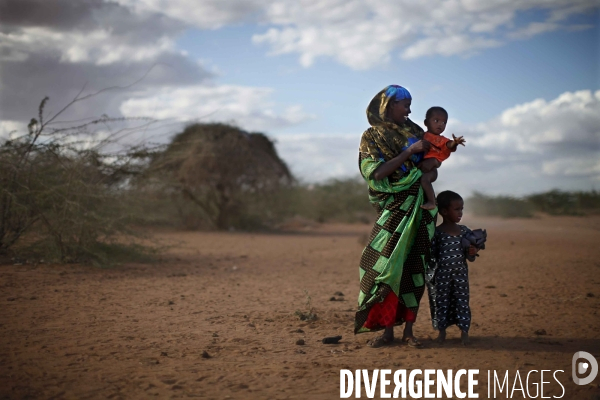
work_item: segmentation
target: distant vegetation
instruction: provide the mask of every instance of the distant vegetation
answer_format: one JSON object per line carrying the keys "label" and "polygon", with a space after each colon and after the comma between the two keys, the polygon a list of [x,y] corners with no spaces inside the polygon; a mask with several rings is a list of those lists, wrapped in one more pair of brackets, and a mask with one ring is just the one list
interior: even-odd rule
{"label": "distant vegetation", "polygon": [[600,192],[594,190],[586,192],[581,191],[571,192],[556,190],[521,197],[499,196],[491,196],[475,192],[466,202],[466,207],[476,215],[487,216],[495,216],[507,218],[524,218],[533,217],[535,213],[543,213],[551,215],[571,215],[576,216],[600,213]]}
{"label": "distant vegetation", "polygon": [[[286,221],[316,224],[325,222],[372,223],[377,217],[368,200],[366,183],[360,178],[333,180],[317,184],[298,183],[291,174],[284,160],[279,158],[273,142],[263,133],[252,133],[226,124],[196,124],[188,126],[166,145],[126,147],[120,141],[123,136],[146,128],[155,121],[143,118],[129,119],[114,119],[103,117],[93,120],[56,122],[62,111],[83,98],[79,98],[50,118],[45,117],[44,110],[47,99],[42,100],[36,120],[32,118],[26,133],[14,133],[0,145],[0,261],[29,262],[82,262],[105,266],[115,262],[150,259],[154,248],[141,246],[139,239],[147,227],[166,226],[175,229],[274,230],[287,226]],[[600,193],[596,191],[582,192],[554,191],[521,197],[493,196],[477,193],[467,199],[467,208],[475,214],[512,218],[531,217],[538,213],[557,215],[583,215],[600,212]],[[110,127],[115,123],[126,124],[118,130]],[[102,140],[96,139],[98,130],[105,132]]]}

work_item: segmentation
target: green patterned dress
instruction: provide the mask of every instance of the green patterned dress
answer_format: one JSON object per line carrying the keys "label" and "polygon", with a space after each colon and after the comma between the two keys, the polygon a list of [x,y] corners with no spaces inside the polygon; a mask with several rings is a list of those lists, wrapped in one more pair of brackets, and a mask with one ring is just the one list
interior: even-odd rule
{"label": "green patterned dress", "polygon": [[358,311],[355,317],[355,333],[374,331],[390,326],[399,325],[407,321],[414,322],[425,286],[424,275],[430,256],[430,245],[435,229],[436,209],[429,211],[420,208],[424,201],[424,196],[419,179],[422,173],[415,165],[422,155],[412,157],[398,170],[386,178],[374,181],[372,174],[380,165],[396,156],[409,146],[422,138],[424,131],[410,120],[399,126],[385,116],[389,100],[385,88],[375,96],[366,110],[371,127],[364,132],[360,143],[359,164],[361,173],[369,187],[369,199],[378,212],[378,218],[372,229],[367,247],[363,251],[360,263],[360,291],[358,301]]}

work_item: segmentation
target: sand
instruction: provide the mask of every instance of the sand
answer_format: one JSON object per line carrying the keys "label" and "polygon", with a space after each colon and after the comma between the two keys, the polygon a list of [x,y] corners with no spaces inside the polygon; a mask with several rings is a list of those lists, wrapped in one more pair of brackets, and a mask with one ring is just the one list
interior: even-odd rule
{"label": "sand", "polygon": [[[430,341],[436,334],[430,323],[428,300],[424,296],[414,332],[426,346],[418,350],[399,342],[376,350],[365,345],[375,334],[353,335],[353,320],[358,292],[358,262],[370,225],[327,224],[299,227],[284,234],[157,232],[156,236],[180,246],[171,249],[158,264],[128,265],[105,269],[75,265],[2,265],[0,274],[0,399],[105,399],[190,398],[331,399],[340,397],[340,369],[479,369],[477,392],[487,399],[487,370],[509,371],[511,387],[517,370],[524,379],[530,370],[564,370],[556,375],[566,391],[564,399],[590,399],[600,395],[599,377],[591,384],[577,387],[571,379],[571,358],[576,351],[587,351],[600,360],[600,217],[544,217],[528,220],[508,220],[466,217],[463,224],[488,229],[488,247],[470,267],[472,323],[472,345],[462,347],[456,327],[449,328],[447,343],[442,347]],[[548,372],[543,396],[560,396],[563,390]],[[341,334],[339,345],[323,345],[320,339]],[[302,321],[295,312],[317,314],[317,321]],[[532,372],[529,390],[533,394],[541,376]],[[524,398],[519,390],[513,398]]]}

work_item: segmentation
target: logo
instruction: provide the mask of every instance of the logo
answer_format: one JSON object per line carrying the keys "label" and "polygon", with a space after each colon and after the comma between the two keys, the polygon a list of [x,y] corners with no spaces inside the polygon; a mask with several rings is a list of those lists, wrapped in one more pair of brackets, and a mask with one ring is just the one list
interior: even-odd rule
{"label": "logo", "polygon": [[[574,383],[578,385],[586,385],[592,382],[596,377],[598,373],[598,364],[596,359],[592,355],[588,353],[583,351],[579,351],[574,354],[572,360],[572,375]],[[583,375],[587,373],[589,370],[589,375],[584,378],[579,378],[578,375]],[[581,359],[585,359],[587,361],[578,361]]]}

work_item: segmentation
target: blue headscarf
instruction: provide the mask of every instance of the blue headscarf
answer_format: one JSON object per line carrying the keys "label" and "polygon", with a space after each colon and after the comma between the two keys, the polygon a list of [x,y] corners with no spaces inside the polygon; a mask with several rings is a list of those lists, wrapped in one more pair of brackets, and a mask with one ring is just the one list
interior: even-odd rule
{"label": "blue headscarf", "polygon": [[385,91],[385,95],[392,100],[397,101],[403,100],[406,99],[412,99],[410,92],[405,88],[401,86],[397,85],[389,85]]}

